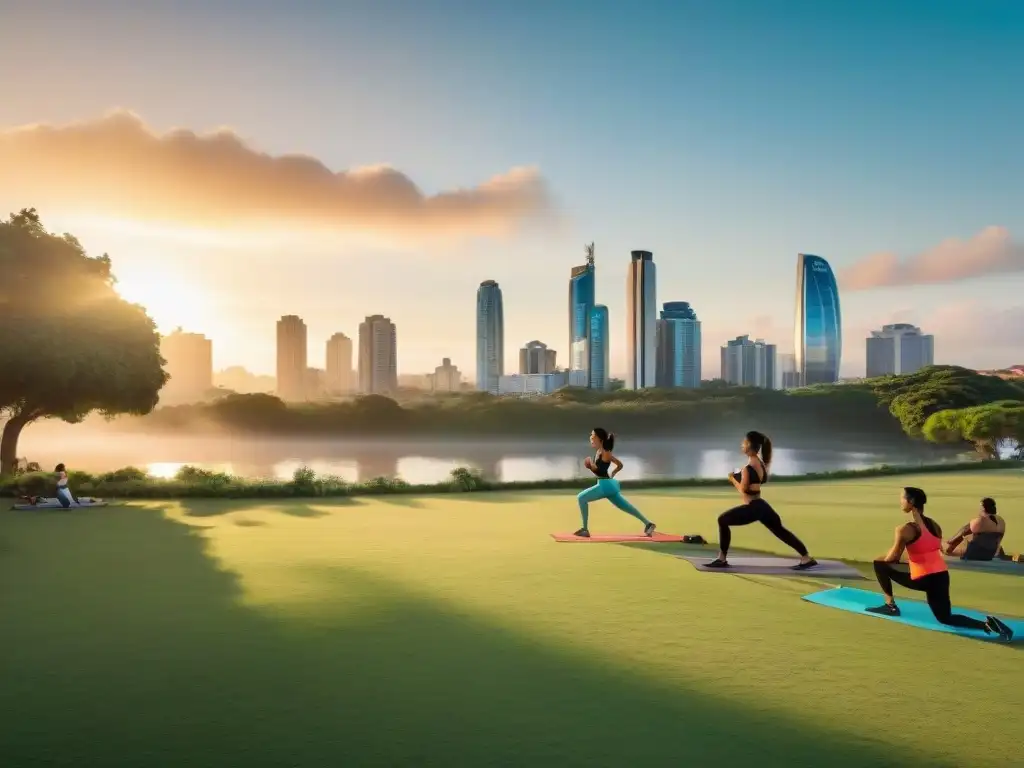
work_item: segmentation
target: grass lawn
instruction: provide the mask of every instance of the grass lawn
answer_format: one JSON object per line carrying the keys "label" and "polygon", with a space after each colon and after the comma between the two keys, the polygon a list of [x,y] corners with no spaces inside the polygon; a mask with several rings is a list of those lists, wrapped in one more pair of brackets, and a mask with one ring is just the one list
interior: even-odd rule
{"label": "grass lawn", "polygon": [[[990,644],[810,605],[798,598],[818,587],[810,580],[703,574],[668,554],[682,549],[669,545],[555,544],[547,534],[579,527],[572,492],[378,497],[323,502],[177,501],[74,512],[0,513],[0,766],[218,766],[613,766],[710,765],[947,766],[1024,764],[1024,656],[1019,645]],[[866,562],[885,551],[902,516],[896,504],[900,485],[921,484],[931,496],[929,511],[949,532],[967,520],[983,495],[995,496],[1010,523],[1007,550],[1024,550],[1024,472],[988,472],[767,486],[766,496],[816,556]],[[732,492],[685,488],[628,494],[665,532],[698,533],[716,540],[715,516],[735,501]],[[1024,577],[952,572],[954,604],[1024,617]],[[637,523],[602,501],[590,513],[593,532],[631,532]],[[735,530],[733,548],[785,552],[766,530],[753,526]]]}

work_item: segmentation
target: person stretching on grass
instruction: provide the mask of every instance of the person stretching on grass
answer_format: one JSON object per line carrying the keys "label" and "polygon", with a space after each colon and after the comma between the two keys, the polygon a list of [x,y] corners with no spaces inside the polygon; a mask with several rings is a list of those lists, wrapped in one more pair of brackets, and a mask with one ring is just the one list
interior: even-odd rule
{"label": "person stretching on grass", "polygon": [[741,450],[748,459],[747,465],[729,476],[729,480],[742,497],[744,503],[721,514],[718,519],[720,550],[718,557],[706,566],[712,568],[729,568],[728,553],[731,542],[731,527],[759,522],[779,539],[794,549],[800,556],[800,561],[792,570],[806,570],[818,565],[817,561],[809,556],[807,548],[797,537],[783,526],[780,516],[760,495],[762,485],[767,482],[772,458],[772,443],[765,434],[755,431],[749,431],[741,443]]}
{"label": "person stretching on grass", "polygon": [[[911,521],[896,528],[894,543],[887,554],[873,563],[875,574],[885,598],[884,605],[864,609],[869,612],[885,616],[900,616],[900,610],[893,597],[893,582],[908,589],[925,593],[927,602],[936,620],[945,625],[961,628],[983,631],[987,634],[998,634],[1002,640],[1009,641],[1013,638],[1012,629],[996,617],[990,616],[984,621],[953,613],[951,607],[949,571],[942,555],[941,528],[934,520],[923,515],[927,497],[923,489],[905,486],[900,499],[901,510],[912,517]],[[905,550],[909,560],[909,572],[897,567]]]}
{"label": "person stretching on grass", "polygon": [[614,477],[623,468],[623,464],[612,452],[615,441],[614,435],[602,428],[595,428],[590,435],[590,444],[596,451],[594,458],[586,457],[584,464],[598,479],[596,484],[578,494],[577,498],[582,519],[582,528],[573,534],[578,537],[590,537],[588,526],[589,518],[588,504],[591,502],[606,498],[615,506],[640,520],[645,525],[644,534],[649,537],[654,535],[656,526],[622,496],[620,484]]}

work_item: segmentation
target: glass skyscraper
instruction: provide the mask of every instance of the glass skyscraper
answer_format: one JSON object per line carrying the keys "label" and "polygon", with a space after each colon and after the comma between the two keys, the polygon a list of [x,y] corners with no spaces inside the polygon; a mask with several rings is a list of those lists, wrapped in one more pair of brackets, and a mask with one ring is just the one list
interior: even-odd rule
{"label": "glass skyscraper", "polygon": [[594,389],[603,390],[608,389],[610,382],[609,368],[610,364],[609,335],[609,315],[607,307],[603,305],[595,305],[590,312],[588,329],[589,347],[589,359],[588,386]]}
{"label": "glass skyscraper", "polygon": [[591,312],[595,304],[595,278],[594,247],[592,243],[586,249],[586,263],[571,269],[569,285],[569,303],[568,307],[569,327],[568,353],[570,370],[587,370],[589,361],[589,331]]}
{"label": "glass skyscraper", "polygon": [[631,261],[627,275],[627,373],[626,388],[631,389],[649,388],[656,386],[656,270],[651,251],[631,251]]}
{"label": "glass skyscraper", "polygon": [[838,381],[841,361],[842,331],[840,304],[837,282],[831,267],[825,259],[815,255],[799,254],[797,261],[797,292],[794,347],[797,373],[802,386]]}
{"label": "glass skyscraper", "polygon": [[665,302],[656,327],[657,350],[656,383],[658,387],[672,387],[699,388],[701,380],[701,355],[702,349],[701,324],[689,302]]}
{"label": "glass skyscraper", "polygon": [[504,374],[504,332],[502,292],[497,282],[490,279],[481,283],[478,289],[476,318],[477,328],[476,379],[478,390],[497,394],[500,377]]}

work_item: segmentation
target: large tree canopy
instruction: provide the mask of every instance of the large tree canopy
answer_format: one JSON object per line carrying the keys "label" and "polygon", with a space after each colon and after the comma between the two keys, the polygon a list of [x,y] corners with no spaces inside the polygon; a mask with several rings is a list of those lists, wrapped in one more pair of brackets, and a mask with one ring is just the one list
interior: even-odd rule
{"label": "large tree canopy", "polygon": [[0,443],[0,473],[11,472],[16,463],[18,438],[26,425],[39,418],[56,417],[69,422],[79,421],[94,410],[109,415],[123,413],[146,414],[156,406],[159,391],[167,381],[159,349],[159,334],[143,307],[124,301],[115,291],[110,259],[106,255],[91,259],[77,240],[69,235],[58,236],[46,231],[34,209],[27,209],[0,223],[0,414],[6,418]]}
{"label": "large tree canopy", "polygon": [[984,458],[998,458],[999,446],[1005,441],[1015,442],[1019,453],[1024,445],[1024,401],[999,401],[983,405],[961,409],[949,409],[936,412],[928,418],[923,427],[923,435],[931,441],[939,443],[971,442]]}

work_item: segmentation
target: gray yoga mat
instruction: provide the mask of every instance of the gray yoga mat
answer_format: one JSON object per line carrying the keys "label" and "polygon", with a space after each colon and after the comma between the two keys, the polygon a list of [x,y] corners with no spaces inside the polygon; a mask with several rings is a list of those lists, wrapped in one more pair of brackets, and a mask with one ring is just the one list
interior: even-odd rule
{"label": "gray yoga mat", "polygon": [[[33,510],[45,510],[64,509],[60,503],[56,498],[41,498],[37,504],[19,503],[13,505],[11,509],[24,511]],[[102,499],[88,498],[80,498],[80,504],[72,503],[67,509],[71,510],[78,509],[107,506],[107,501]]]}
{"label": "gray yoga mat", "polygon": [[730,568],[707,568],[706,564],[715,559],[713,554],[691,555],[675,555],[689,562],[702,572],[779,576],[792,576],[849,579],[860,580],[864,578],[860,573],[850,566],[842,562],[830,560],[818,560],[818,565],[813,568],[801,571],[795,571],[791,568],[800,561],[796,558],[790,558],[767,556],[730,556],[728,560],[730,564]]}
{"label": "gray yoga mat", "polygon": [[947,566],[951,569],[981,572],[1002,573],[1007,574],[1024,576],[1024,563],[1002,560],[981,561],[965,560],[951,558],[946,560]]}

